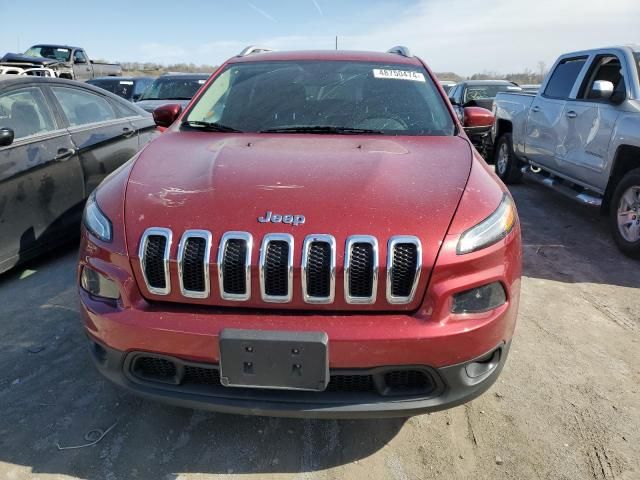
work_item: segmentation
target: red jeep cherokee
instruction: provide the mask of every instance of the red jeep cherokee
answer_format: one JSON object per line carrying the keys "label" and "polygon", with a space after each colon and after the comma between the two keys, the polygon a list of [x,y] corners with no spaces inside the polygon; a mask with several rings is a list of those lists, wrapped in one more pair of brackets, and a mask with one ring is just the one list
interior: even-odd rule
{"label": "red jeep cherokee", "polygon": [[[220,67],[182,113],[177,105],[163,106],[155,112],[157,124],[171,127],[99,186],[86,206],[78,272],[82,312],[95,365],[110,380],[146,397],[184,406],[232,413],[318,417],[407,416],[459,405],[481,394],[496,380],[507,358],[517,313],[521,270],[521,241],[516,209],[507,190],[472,147],[436,79],[422,61],[400,46],[385,53],[353,52],[271,52],[249,48]],[[487,111],[467,110],[469,127],[487,122]]]}

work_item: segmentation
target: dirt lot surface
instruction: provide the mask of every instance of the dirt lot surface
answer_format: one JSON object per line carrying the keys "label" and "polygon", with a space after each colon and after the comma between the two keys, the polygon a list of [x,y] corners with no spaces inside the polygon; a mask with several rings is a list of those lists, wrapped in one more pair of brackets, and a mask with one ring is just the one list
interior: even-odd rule
{"label": "dirt lot surface", "polygon": [[[640,479],[640,263],[626,259],[614,248],[603,217],[539,187],[526,185],[513,188],[524,230],[525,273],[520,314],[510,357],[499,381],[483,397],[453,410],[401,420],[344,421],[295,420],[221,415],[170,407],[138,399],[104,381],[90,364],[79,319],[74,281],[75,245],[0,277],[0,479],[200,479],[218,475],[226,478],[363,479],[549,479]],[[116,424],[96,446],[61,451],[56,448],[89,443],[84,437],[95,428],[105,430]],[[86,437],[95,441],[96,432]]]}

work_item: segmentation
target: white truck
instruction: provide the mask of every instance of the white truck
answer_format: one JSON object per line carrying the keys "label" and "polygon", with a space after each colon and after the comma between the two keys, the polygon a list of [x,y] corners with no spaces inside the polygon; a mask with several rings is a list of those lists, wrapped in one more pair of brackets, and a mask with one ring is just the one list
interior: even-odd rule
{"label": "white truck", "polygon": [[609,216],[612,234],[621,251],[633,258],[640,258],[640,46],[619,46],[615,47],[581,51],[562,55],[556,62],[537,94],[517,93],[499,93],[493,107],[495,121],[492,131],[496,172],[505,183],[517,183],[524,177],[550,187],[583,203],[597,207]]}

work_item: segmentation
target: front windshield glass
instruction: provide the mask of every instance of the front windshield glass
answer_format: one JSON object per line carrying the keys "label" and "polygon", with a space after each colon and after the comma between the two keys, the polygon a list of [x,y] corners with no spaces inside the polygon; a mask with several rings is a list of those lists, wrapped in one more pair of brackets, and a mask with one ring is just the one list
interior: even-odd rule
{"label": "front windshield glass", "polygon": [[271,62],[261,61],[229,65],[211,84],[186,117],[188,123],[204,125],[218,124],[230,129],[246,132],[280,131],[286,133],[368,133],[398,135],[453,135],[455,131],[454,123],[442,97],[425,69],[413,65],[338,61],[291,61]]}
{"label": "front windshield glass", "polygon": [[90,80],[88,83],[101,88],[117,95],[126,99],[131,99],[133,95],[134,85],[134,81],[130,80],[108,79],[102,79],[98,80]]}
{"label": "front windshield glass", "polygon": [[464,98],[464,103],[475,100],[488,99],[495,98],[499,92],[512,91],[522,91],[522,89],[515,85],[468,85],[465,91]]}
{"label": "front windshield glass", "polygon": [[69,62],[71,54],[71,50],[67,48],[58,47],[50,46],[34,46],[27,50],[25,53],[26,56],[35,57],[42,57],[63,62]]}
{"label": "front windshield glass", "polygon": [[155,80],[149,88],[142,94],[141,100],[190,100],[198,90],[206,81],[206,79],[171,77],[162,77]]}

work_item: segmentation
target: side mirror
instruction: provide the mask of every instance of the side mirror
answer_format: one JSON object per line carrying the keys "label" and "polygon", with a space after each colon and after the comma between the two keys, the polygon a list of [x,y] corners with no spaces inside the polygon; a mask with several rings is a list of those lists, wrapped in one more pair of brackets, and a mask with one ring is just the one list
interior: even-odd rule
{"label": "side mirror", "polygon": [[182,111],[181,105],[177,104],[167,104],[161,106],[157,108],[153,111],[153,117],[155,122],[157,126],[162,127],[170,127],[179,116]]}
{"label": "side mirror", "polygon": [[477,133],[487,131],[491,129],[495,120],[493,113],[486,109],[479,107],[466,107],[464,110],[464,117],[463,124],[465,131]]}
{"label": "side mirror", "polygon": [[8,146],[12,144],[14,140],[15,135],[13,130],[9,128],[0,128],[0,147]]}
{"label": "side mirror", "polygon": [[604,80],[598,80],[594,82],[592,89],[591,97],[595,99],[603,99],[607,100],[611,98],[614,92],[614,86],[612,82]]}

